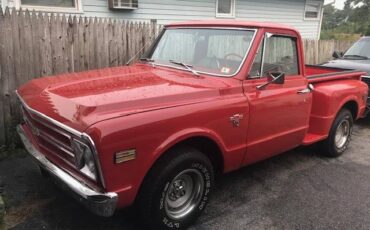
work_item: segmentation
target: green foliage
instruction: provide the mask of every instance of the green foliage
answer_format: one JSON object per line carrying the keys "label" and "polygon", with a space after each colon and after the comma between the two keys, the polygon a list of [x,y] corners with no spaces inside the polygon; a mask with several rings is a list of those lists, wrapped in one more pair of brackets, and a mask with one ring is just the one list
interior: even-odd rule
{"label": "green foliage", "polygon": [[[322,28],[322,32],[321,39],[335,39],[339,38],[350,39],[363,35],[370,35],[370,0],[346,0],[345,6],[343,10],[338,10],[332,5],[328,5],[324,7],[324,15]],[[345,36],[343,35],[348,34]]]}

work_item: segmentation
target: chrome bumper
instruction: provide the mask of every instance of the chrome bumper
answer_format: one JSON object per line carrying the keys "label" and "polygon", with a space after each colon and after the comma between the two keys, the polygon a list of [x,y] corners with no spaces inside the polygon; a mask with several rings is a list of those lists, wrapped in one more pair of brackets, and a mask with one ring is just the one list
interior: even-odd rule
{"label": "chrome bumper", "polygon": [[37,150],[29,140],[21,124],[17,126],[17,131],[23,143],[25,148],[35,159],[40,166],[44,169],[54,178],[56,183],[71,194],[75,198],[80,202],[92,212],[100,216],[104,216],[108,217],[113,215],[115,211],[118,199],[117,193],[108,192],[110,193],[101,193],[94,190],[87,186],[70,175],[61,169],[50,161],[42,154]]}

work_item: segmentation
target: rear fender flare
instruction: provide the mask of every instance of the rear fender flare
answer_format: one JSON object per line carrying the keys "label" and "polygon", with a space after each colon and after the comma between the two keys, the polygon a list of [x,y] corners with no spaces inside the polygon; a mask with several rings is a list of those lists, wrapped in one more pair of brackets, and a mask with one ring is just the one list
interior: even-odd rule
{"label": "rear fender flare", "polygon": [[357,107],[357,112],[356,117],[353,117],[353,118],[355,121],[358,117],[359,119],[360,108],[360,104],[359,100],[361,100],[355,96],[351,95],[352,96],[348,96],[343,99],[339,105],[337,109],[335,114],[334,115],[334,120],[336,116],[340,111],[347,103],[352,101],[356,103]]}

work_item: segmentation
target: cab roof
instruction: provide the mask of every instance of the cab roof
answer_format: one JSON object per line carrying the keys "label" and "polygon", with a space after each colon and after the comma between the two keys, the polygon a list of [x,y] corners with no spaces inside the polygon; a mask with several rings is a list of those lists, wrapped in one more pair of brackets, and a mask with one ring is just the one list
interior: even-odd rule
{"label": "cab roof", "polygon": [[293,27],[287,25],[275,23],[267,22],[241,21],[243,20],[224,20],[217,19],[213,20],[198,20],[182,22],[174,23],[164,26],[167,27],[189,27],[193,26],[198,27],[230,27],[251,28],[265,28],[280,29],[284,29],[292,31],[293,31],[297,33],[299,32]]}

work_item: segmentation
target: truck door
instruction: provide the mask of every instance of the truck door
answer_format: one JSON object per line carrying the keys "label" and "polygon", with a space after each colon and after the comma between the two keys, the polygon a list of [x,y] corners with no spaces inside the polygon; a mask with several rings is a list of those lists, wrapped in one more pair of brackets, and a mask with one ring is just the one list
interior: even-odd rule
{"label": "truck door", "polygon": [[[282,35],[266,31],[263,41],[261,43],[248,76],[243,82],[244,92],[250,103],[249,124],[249,128],[247,138],[247,148],[246,155],[244,159],[244,165],[256,162],[265,159],[293,148],[300,145],[308,129],[309,120],[309,116],[311,108],[312,94],[308,88],[308,84],[303,72],[303,58],[301,58],[301,44],[298,43],[299,39],[293,35]],[[282,84],[270,84],[265,87],[258,89],[258,87],[268,82],[268,75],[273,74],[285,74],[285,82]]]}

